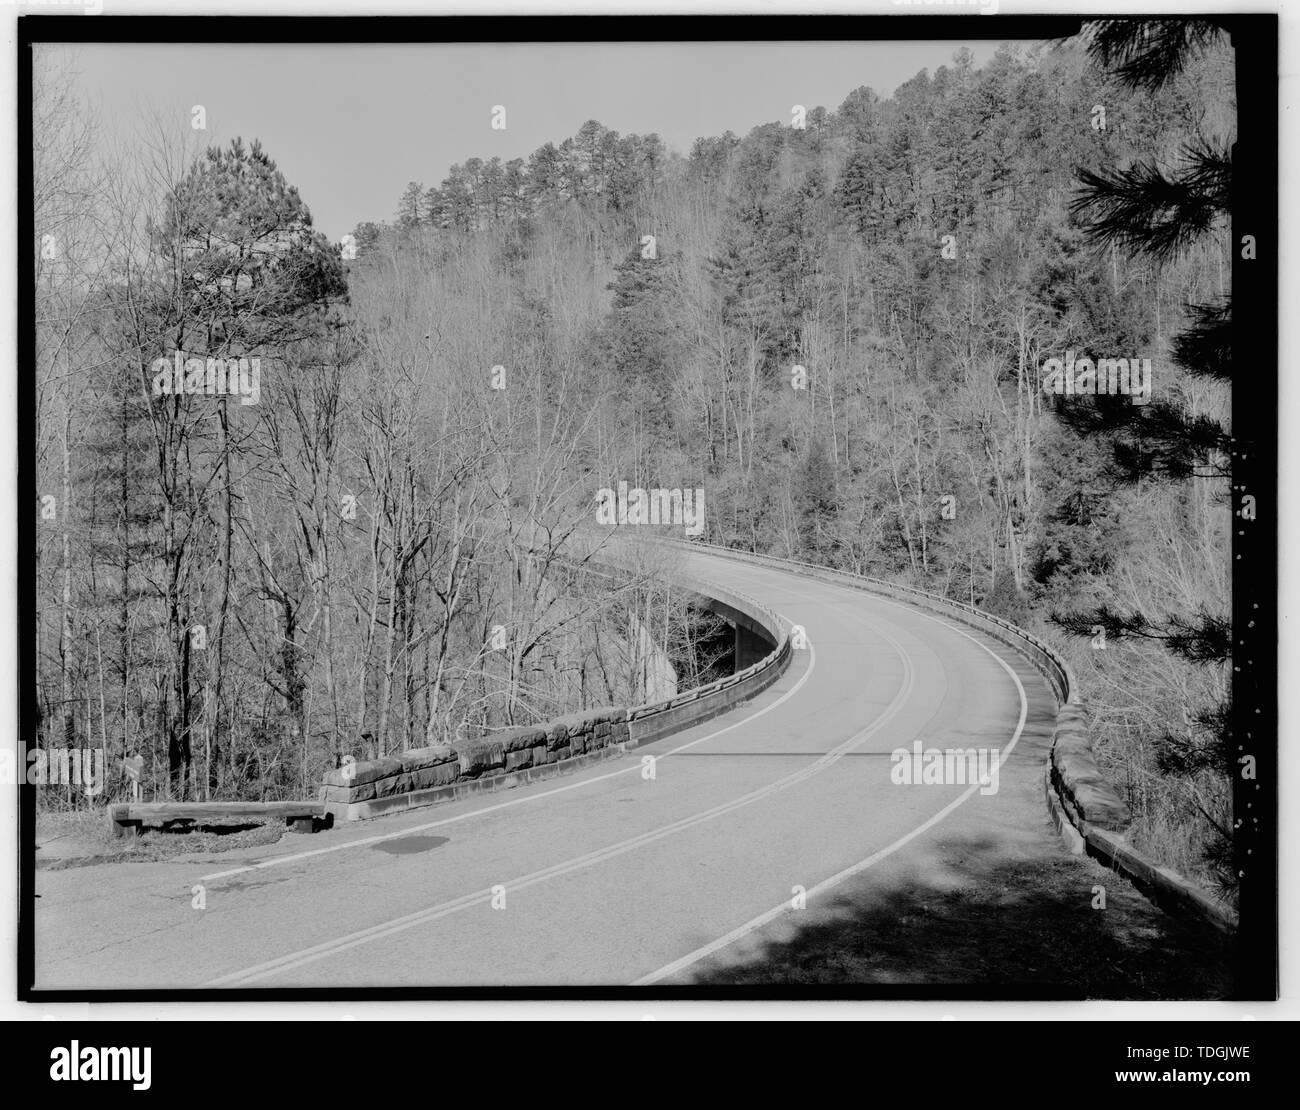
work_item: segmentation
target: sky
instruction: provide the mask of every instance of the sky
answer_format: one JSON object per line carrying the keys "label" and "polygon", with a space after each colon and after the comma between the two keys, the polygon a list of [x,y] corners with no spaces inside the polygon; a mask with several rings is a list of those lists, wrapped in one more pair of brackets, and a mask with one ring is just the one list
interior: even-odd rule
{"label": "sky", "polygon": [[[924,68],[933,72],[965,44],[979,67],[993,56],[997,43],[928,42],[429,44],[364,45],[111,44],[41,47],[72,54],[77,87],[97,115],[97,136],[106,143],[135,130],[153,114],[192,139],[192,106],[204,106],[207,145],[257,137],[313,213],[315,226],[336,242],[363,220],[391,220],[408,181],[437,186],[453,164],[474,157],[524,158],[547,141],[560,143],[592,118],[621,133],[658,133],[667,145],[685,155],[696,138],[730,130],[741,136],[764,122],[790,122],[792,106],[836,108],[853,89],[867,84],[883,97]],[[506,108],[504,131],[490,127],[495,105]]]}

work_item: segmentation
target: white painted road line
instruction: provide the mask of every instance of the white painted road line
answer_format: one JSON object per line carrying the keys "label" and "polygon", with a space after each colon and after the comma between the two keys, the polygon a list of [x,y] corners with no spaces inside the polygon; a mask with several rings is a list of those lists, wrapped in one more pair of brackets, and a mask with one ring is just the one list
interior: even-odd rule
{"label": "white painted road line", "polygon": [[[977,781],[936,814],[886,847],[817,884],[806,892],[805,899],[811,900],[870,868],[941,822],[982,787]],[[721,950],[785,914],[795,912],[790,901],[783,901],[780,905],[745,923],[722,937],[635,981],[632,986],[651,985],[669,977]],[[962,630],[928,614],[922,614],[955,631],[988,652],[1011,677],[1019,693],[1020,713],[1014,734],[998,762],[999,769],[1010,755],[1021,735],[1027,718],[1027,694],[1019,677],[1001,656]]]}
{"label": "white painted road line", "polygon": [[[605,861],[752,804],[815,776],[834,764],[844,754],[864,742],[890,721],[909,700],[915,681],[915,671],[908,656],[891,636],[879,633],[896,651],[903,664],[904,678],[898,692],[876,720],[813,763],[745,795],[642,834],[500,884],[510,891],[517,891]],[[468,907],[490,901],[494,893],[490,887],[425,909],[214,979],[205,985],[213,987],[243,985],[308,964],[369,942],[450,915]],[[810,642],[810,673],[815,663],[815,649]]]}
{"label": "white painted road line", "polygon": [[[904,682],[888,706],[874,722],[806,767],[744,795],[628,839],[549,866],[501,884],[509,890],[521,890],[615,858],[757,802],[821,773],[886,725],[908,701],[914,688],[915,670],[910,658],[895,639],[877,629],[903,662]],[[465,895],[211,980],[209,986],[245,985],[274,976],[492,900],[495,886]],[[406,836],[427,829],[575,789],[640,769],[636,765],[547,791],[382,836],[368,838],[288,857],[280,857],[210,878]],[[874,865],[944,820],[981,787],[975,782],[940,811],[881,850],[818,883],[807,894],[816,897]],[[785,902],[708,944],[637,980],[633,985],[649,985],[669,977],[733,943],[792,909]],[[966,632],[941,619],[890,599],[879,599],[958,634],[992,657],[1014,682],[1020,701],[1019,719],[1010,742],[1000,754],[998,766],[1006,762],[1022,734],[1028,711],[1027,695],[1019,677],[1001,656]],[[795,685],[777,700],[750,716],[663,754],[660,759],[687,750],[748,723],[788,700],[804,685],[816,666],[816,654],[810,645],[809,667]]]}
{"label": "white painted road line", "polygon": [[[396,832],[358,839],[330,846],[277,857],[199,877],[199,882],[206,883],[239,874],[273,867],[331,853],[405,837],[431,829],[579,789],[626,774],[640,771],[642,765],[638,762],[628,767],[575,781],[563,786],[519,797],[449,817],[406,828]],[[809,643],[810,656],[808,668],[791,689],[774,701],[746,717],[713,732],[663,753],[655,758],[665,759],[706,742],[753,721],[776,708],[798,692],[811,676],[815,666],[815,655]]]}

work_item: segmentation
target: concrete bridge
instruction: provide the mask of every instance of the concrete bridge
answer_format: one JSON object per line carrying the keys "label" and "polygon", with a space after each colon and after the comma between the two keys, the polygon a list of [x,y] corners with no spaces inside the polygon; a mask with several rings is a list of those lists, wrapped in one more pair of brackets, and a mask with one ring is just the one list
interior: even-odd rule
{"label": "concrete bridge", "polygon": [[765,959],[802,931],[822,927],[852,906],[887,909],[905,894],[942,887],[976,862],[1065,857],[1043,790],[1051,740],[1070,681],[1046,649],[1000,623],[897,589],[868,590],[849,580],[692,545],[677,556],[675,569],[735,626],[739,674],[702,696],[687,694],[629,721],[632,741],[609,757],[567,774],[241,852],[181,860],[38,872],[36,988],[537,985],[652,985],[696,982]]}

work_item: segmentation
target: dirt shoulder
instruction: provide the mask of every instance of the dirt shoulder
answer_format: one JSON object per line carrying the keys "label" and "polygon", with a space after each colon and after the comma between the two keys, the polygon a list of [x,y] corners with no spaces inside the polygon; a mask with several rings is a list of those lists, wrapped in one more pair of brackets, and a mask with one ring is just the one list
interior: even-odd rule
{"label": "dirt shoulder", "polygon": [[193,853],[218,853],[274,844],[288,831],[283,822],[252,823],[246,822],[169,829],[144,827],[137,837],[117,838],[110,829],[105,811],[99,810],[39,814],[36,823],[36,868],[52,869],[122,862],[146,862],[172,859]]}

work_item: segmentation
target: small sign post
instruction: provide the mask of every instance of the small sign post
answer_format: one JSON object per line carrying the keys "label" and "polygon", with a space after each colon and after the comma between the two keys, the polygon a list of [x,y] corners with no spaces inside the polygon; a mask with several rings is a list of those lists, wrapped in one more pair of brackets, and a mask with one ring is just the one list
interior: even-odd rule
{"label": "small sign post", "polygon": [[131,796],[133,801],[140,801],[141,793],[141,780],[143,768],[143,757],[139,754],[125,758],[123,762],[124,770],[127,777],[131,782]]}

